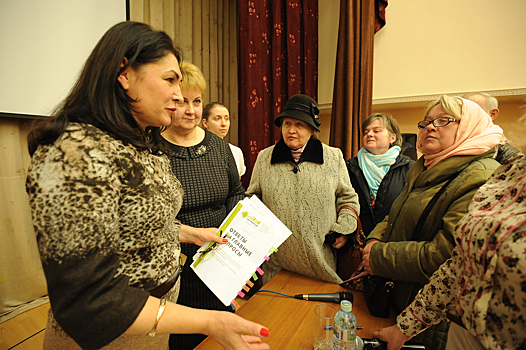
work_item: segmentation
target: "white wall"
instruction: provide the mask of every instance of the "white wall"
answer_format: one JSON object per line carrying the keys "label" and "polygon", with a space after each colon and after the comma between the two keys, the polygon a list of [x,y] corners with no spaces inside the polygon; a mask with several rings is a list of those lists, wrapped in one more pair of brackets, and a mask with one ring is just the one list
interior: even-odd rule
{"label": "white wall", "polygon": [[27,132],[24,128],[28,121],[11,117],[11,113],[22,114],[47,115],[66,95],[88,55],[104,32],[114,24],[126,19],[126,0],[0,0],[0,223],[0,323],[48,300],[42,297],[47,294],[46,284],[35,239],[25,186],[25,177],[29,160],[26,140]]}
{"label": "white wall", "polygon": [[126,0],[0,0],[0,113],[11,113],[35,115],[49,115],[53,108],[66,97],[87,57],[105,31],[113,25],[126,19]]}
{"label": "white wall", "polygon": [[387,25],[375,35],[373,99],[386,98],[460,92],[517,89],[526,87],[526,1],[520,0],[407,0],[389,2],[386,15]]}
{"label": "white wall", "polygon": [[318,41],[318,103],[321,107],[332,104],[333,89],[334,81],[336,58],[338,33],[339,19],[339,10],[340,0],[324,0],[319,2],[318,18],[319,26]]}
{"label": "white wall", "polygon": [[[390,1],[386,11],[386,26],[375,34],[373,100],[457,92],[526,89],[526,0],[405,0],[401,1]],[[339,0],[324,0],[319,6],[319,104],[332,103],[332,97],[338,25]]]}

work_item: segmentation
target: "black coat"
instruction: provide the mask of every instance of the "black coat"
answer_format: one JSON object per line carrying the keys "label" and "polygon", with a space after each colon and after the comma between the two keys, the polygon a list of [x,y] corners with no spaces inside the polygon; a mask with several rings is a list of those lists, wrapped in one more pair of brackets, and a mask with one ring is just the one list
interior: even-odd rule
{"label": "black coat", "polygon": [[384,220],[385,216],[389,214],[392,204],[401,192],[406,183],[406,174],[415,161],[410,158],[400,153],[395,162],[390,168],[388,172],[383,179],[378,190],[374,209],[373,209],[370,191],[367,182],[363,173],[359,166],[357,157],[350,158],[346,163],[352,185],[359,197],[360,211],[360,218],[364,232],[367,237],[376,225]]}

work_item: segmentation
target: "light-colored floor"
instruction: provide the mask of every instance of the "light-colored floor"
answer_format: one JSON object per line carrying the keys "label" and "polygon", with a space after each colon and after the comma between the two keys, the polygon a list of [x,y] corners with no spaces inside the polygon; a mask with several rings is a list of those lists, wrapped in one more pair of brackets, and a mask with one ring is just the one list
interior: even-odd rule
{"label": "light-colored floor", "polygon": [[0,350],[29,350],[42,349],[44,335],[47,319],[47,315],[49,307],[49,303],[36,307],[0,324]]}
{"label": "light-colored floor", "polygon": [[[49,307],[49,303],[36,307],[0,324],[0,350],[31,350],[42,349],[45,329],[47,320],[47,314]],[[240,306],[244,304],[247,301],[238,297],[236,300]]]}

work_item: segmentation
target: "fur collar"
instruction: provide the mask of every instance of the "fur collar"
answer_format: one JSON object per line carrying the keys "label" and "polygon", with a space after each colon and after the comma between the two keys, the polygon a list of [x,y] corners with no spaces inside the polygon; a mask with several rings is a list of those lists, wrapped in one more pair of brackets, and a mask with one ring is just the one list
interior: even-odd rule
{"label": "fur collar", "polygon": [[[305,161],[319,164],[323,164],[323,150],[322,143],[317,138],[311,137],[308,142],[297,164],[299,164]],[[284,162],[290,162],[296,164],[293,157],[290,149],[285,143],[283,139],[277,142],[273,150],[271,160],[271,164],[274,164]]]}

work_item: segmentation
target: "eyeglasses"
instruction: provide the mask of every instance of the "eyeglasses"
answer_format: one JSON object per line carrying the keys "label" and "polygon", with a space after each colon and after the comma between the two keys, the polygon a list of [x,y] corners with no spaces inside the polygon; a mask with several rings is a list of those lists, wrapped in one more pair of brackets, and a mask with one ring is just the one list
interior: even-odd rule
{"label": "eyeglasses", "polygon": [[433,124],[436,127],[443,127],[451,123],[452,122],[459,122],[460,120],[455,119],[451,117],[440,117],[433,120],[426,120],[420,121],[417,125],[419,129],[425,129],[429,124]]}
{"label": "eyeglasses", "polygon": [[[209,247],[201,252],[198,260],[201,261],[206,261],[212,258],[216,251],[220,249],[220,247],[224,247],[224,244],[220,244],[216,242],[213,242]],[[230,234],[226,233],[223,237],[222,232],[220,232],[220,237],[228,239],[230,238]]]}
{"label": "eyeglasses", "polygon": [[176,106],[180,108],[183,108],[190,105],[190,103],[192,104],[194,108],[197,108],[201,106],[202,105],[202,101],[200,100],[195,100],[191,102],[187,101],[189,100],[183,100],[185,101],[177,102],[176,101]]}

